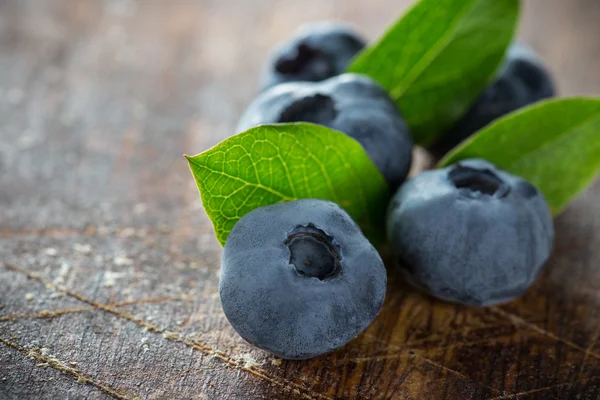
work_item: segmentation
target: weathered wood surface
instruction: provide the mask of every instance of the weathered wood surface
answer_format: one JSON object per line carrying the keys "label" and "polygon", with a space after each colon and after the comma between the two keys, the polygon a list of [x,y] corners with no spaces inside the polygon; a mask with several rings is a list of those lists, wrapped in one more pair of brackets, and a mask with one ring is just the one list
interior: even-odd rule
{"label": "weathered wood surface", "polygon": [[[353,22],[373,38],[405,8],[410,1],[307,0],[299,2],[268,0],[127,1],[123,0],[0,0],[0,399],[109,398],[206,399],[597,399],[600,395],[600,187],[599,181],[556,220],[556,252],[537,284],[520,300],[500,307],[469,309],[438,302],[408,290],[391,270],[387,300],[379,319],[363,334],[339,352],[307,362],[282,362],[245,344],[228,325],[219,304],[217,288],[220,251],[182,154],[200,152],[232,133],[238,116],[256,91],[256,76],[267,51],[303,21],[334,17]],[[558,79],[562,94],[600,94],[600,4],[597,0],[526,0],[521,34],[547,59]]]}

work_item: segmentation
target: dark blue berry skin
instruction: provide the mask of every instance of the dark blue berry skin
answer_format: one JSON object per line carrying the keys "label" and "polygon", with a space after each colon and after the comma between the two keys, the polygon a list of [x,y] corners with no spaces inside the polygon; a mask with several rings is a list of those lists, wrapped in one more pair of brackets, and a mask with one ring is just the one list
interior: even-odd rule
{"label": "dark blue berry skin", "polygon": [[310,122],[323,125],[345,133],[359,142],[386,179],[393,192],[405,179],[410,169],[412,157],[412,143],[407,125],[393,102],[382,87],[366,76],[355,74],[343,74],[318,83],[301,82],[282,84],[265,91],[251,103],[238,124],[237,131],[241,132],[261,124],[291,122]]}
{"label": "dark blue berry skin", "polygon": [[411,283],[440,299],[472,306],[484,306],[507,302],[522,294],[534,281],[551,253],[554,234],[552,220],[548,205],[542,195],[534,186],[523,179],[509,174],[482,160],[464,160],[447,168],[425,172],[407,181],[394,196],[388,210],[387,229],[389,243],[400,269]]}
{"label": "dark blue berry skin", "polygon": [[308,359],[340,348],[361,333],[379,313],[384,300],[386,288],[386,272],[380,256],[348,214],[335,203],[311,198],[258,208],[247,214],[236,223],[226,242],[222,259],[219,291],[224,312],[234,329],[249,343],[285,359]]}
{"label": "dark blue berry skin", "polygon": [[537,55],[528,47],[522,43],[517,42],[509,48],[504,65],[502,66],[494,83],[481,95],[463,118],[441,137],[438,143],[434,145],[431,149],[434,154],[440,157],[477,131],[497,119],[511,112],[534,103],[555,96],[555,89],[551,76]]}
{"label": "dark blue berry skin", "polygon": [[270,56],[262,80],[262,90],[284,82],[307,81],[315,82],[324,80],[343,73],[355,55],[365,47],[366,43],[350,26],[342,23],[330,21],[319,22],[306,24],[300,27],[291,38],[277,47]]}

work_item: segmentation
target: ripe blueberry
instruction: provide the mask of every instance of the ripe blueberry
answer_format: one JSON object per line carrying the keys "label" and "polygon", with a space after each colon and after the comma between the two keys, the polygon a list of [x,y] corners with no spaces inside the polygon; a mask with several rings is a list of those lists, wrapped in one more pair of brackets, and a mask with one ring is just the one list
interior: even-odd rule
{"label": "ripe blueberry", "polygon": [[555,95],[555,90],[551,77],[536,53],[523,43],[517,42],[510,47],[507,53],[506,59],[497,76],[495,82],[484,91],[463,118],[441,137],[439,142],[430,149],[434,154],[441,156],[446,153],[468,137],[496,119],[516,110]]}
{"label": "ripe blueberry", "polygon": [[524,292],[533,282],[551,253],[554,233],[549,207],[540,192],[531,184],[523,179],[505,172],[486,161],[474,159],[459,162],[447,168],[425,172],[407,181],[394,196],[388,211],[387,230],[389,242],[398,264],[408,281],[441,299],[473,306],[483,306],[510,301]]}
{"label": "ripe blueberry", "polygon": [[343,74],[318,83],[301,82],[281,84],[263,93],[251,103],[238,124],[237,131],[244,131],[260,124],[290,122],[311,122],[327,126],[345,133],[359,142],[386,179],[393,192],[405,179],[410,169],[412,153],[412,144],[407,126],[396,106],[384,90],[373,80],[365,76],[356,74]]}
{"label": "ripe blueberry", "polygon": [[345,24],[331,21],[324,21],[302,25],[291,38],[277,47],[269,58],[266,70],[263,75],[262,84],[263,89],[285,82],[300,81],[321,81],[340,74],[345,70],[354,56],[365,47],[366,43],[352,28]]}
{"label": "ripe blueberry", "polygon": [[362,234],[360,229],[346,212],[334,203],[322,200],[304,199],[291,202],[280,203],[255,209],[240,219],[231,231],[224,248],[219,290],[224,313],[234,328],[247,342],[285,359],[307,359],[338,349],[362,332],[378,314],[384,299],[386,288],[386,273],[382,260],[374,248]]}

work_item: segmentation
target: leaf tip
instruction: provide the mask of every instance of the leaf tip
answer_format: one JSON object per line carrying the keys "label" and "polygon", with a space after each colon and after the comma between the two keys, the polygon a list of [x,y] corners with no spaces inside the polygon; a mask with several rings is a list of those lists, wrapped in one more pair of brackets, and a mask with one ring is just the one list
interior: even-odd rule
{"label": "leaf tip", "polygon": [[184,154],[183,157],[187,160],[190,165],[197,165],[198,163],[197,161],[200,155],[200,154],[191,156],[186,154]]}

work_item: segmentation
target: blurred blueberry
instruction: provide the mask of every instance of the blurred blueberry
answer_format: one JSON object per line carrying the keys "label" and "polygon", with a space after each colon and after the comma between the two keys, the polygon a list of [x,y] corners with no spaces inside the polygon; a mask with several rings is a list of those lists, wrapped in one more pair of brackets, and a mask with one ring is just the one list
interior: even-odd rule
{"label": "blurred blueberry", "polygon": [[493,121],[509,113],[534,103],[555,96],[554,84],[548,71],[536,53],[523,43],[517,42],[510,47],[507,53],[506,59],[498,74],[496,79],[475,102],[463,118],[444,134],[430,150],[437,156],[442,156],[468,137]]}
{"label": "blurred blueberry", "polygon": [[263,75],[262,84],[263,89],[285,82],[300,81],[321,81],[343,73],[355,55],[365,47],[366,43],[350,26],[343,23],[327,21],[304,24],[285,42],[279,45],[269,57],[267,67]]}

